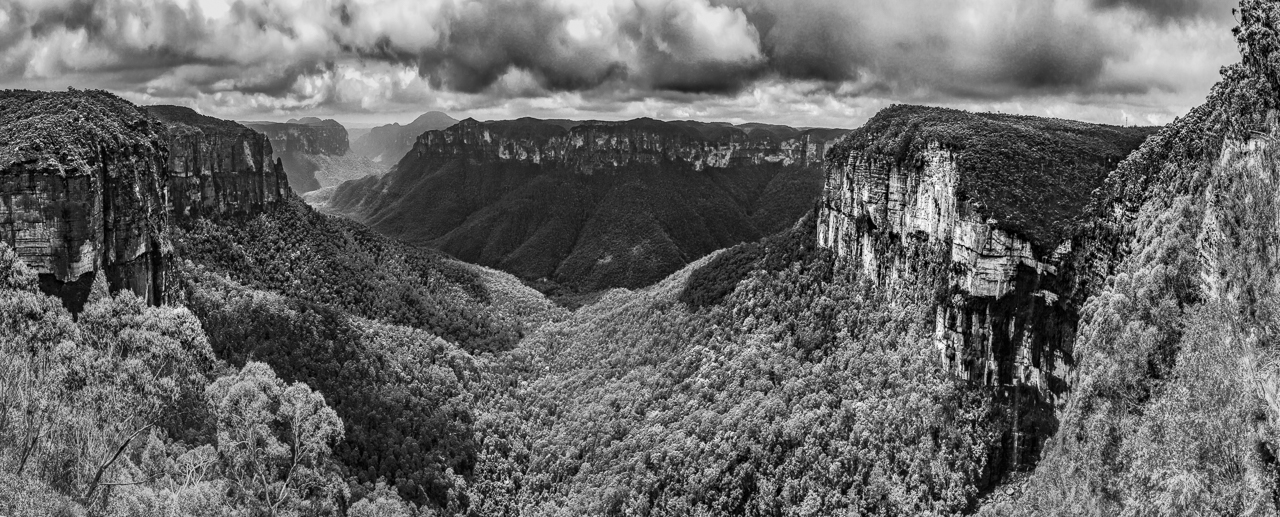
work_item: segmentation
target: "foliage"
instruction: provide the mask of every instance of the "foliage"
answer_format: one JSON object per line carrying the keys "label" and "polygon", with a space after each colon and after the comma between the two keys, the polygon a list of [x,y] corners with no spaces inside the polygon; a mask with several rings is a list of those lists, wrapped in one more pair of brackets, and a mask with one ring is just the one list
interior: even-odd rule
{"label": "foliage", "polygon": [[705,266],[695,269],[689,277],[688,282],[678,298],[695,309],[716,304],[733,292],[739,283],[754,271],[777,271],[785,268],[796,261],[805,259],[816,250],[816,219],[811,211],[807,216],[801,219],[791,231],[783,232],[758,241],[741,244],[718,253]]}
{"label": "foliage", "polygon": [[710,515],[953,514],[968,508],[984,482],[989,450],[1000,439],[991,394],[956,383],[939,370],[932,344],[932,281],[892,293],[850,276],[824,253],[811,253],[753,271],[720,304],[693,311],[678,299],[693,273],[716,261],[704,259],[657,285],[638,292],[614,291],[562,321],[548,324],[484,369],[491,381],[513,387],[484,403],[479,426],[485,440],[470,500],[487,515]]}
{"label": "foliage", "polygon": [[517,322],[495,316],[489,309],[489,295],[479,275],[438,254],[406,246],[377,235],[353,223],[321,215],[292,197],[284,206],[248,220],[197,220],[181,231],[175,242],[179,256],[209,267],[247,285],[312,303],[326,305],[364,317],[426,330],[476,352],[503,350],[513,345],[521,331]]}
{"label": "foliage", "polygon": [[1245,64],[1226,68],[1206,103],[1149,141],[1113,173],[1099,211],[1116,215],[1109,222],[1120,241],[1119,260],[1104,289],[1089,300],[1080,328],[1078,378],[1060,430],[1020,498],[985,509],[991,514],[1036,515],[1272,515],[1280,502],[1280,468],[1276,467],[1280,424],[1280,358],[1277,354],[1280,287],[1280,205],[1274,193],[1280,188],[1280,150],[1276,149],[1275,90],[1272,81],[1274,4],[1245,1],[1238,35]]}
{"label": "foliage", "polygon": [[207,387],[205,394],[217,428],[216,452],[225,464],[224,473],[230,482],[229,497],[234,505],[249,508],[252,514],[278,514],[281,507],[309,507],[305,513],[320,513],[324,505],[332,504],[334,493],[340,489],[342,483],[328,462],[331,453],[330,444],[342,437],[342,423],[333,410],[327,407],[323,396],[301,383],[286,385],[263,363],[248,363],[238,373],[222,377]]}
{"label": "foliage", "polygon": [[235,366],[260,361],[272,366],[286,382],[303,382],[325,394],[329,404],[346,423],[345,439],[335,446],[334,454],[343,464],[346,476],[369,485],[382,478],[393,484],[403,497],[421,505],[430,501],[445,507],[454,479],[449,472],[470,473],[476,449],[470,425],[473,419],[467,389],[476,376],[471,357],[447,342],[420,330],[363,320],[326,306],[291,299],[272,293],[247,289],[212,274],[185,264],[176,275],[183,286],[185,302],[200,319],[216,354]]}
{"label": "foliage", "polygon": [[850,134],[828,152],[827,162],[841,167],[856,155],[863,165],[911,170],[923,167],[924,152],[933,144],[954,155],[960,169],[959,192],[982,208],[982,213],[996,219],[1001,228],[1029,237],[1036,246],[1051,249],[1069,235],[1076,225],[1087,222],[1084,211],[1094,190],[1102,186],[1107,174],[1158,128],[1109,126],[1058,119],[988,113],[971,113],[957,110],[919,106],[896,105],[881,111],[863,126]]}
{"label": "foliage", "polygon": [[[36,293],[20,261],[7,260],[13,252],[0,242],[0,278],[10,279],[0,289],[0,473],[0,512],[9,515],[53,514],[134,515],[279,515],[317,515],[331,512],[335,493],[315,490],[310,474],[335,470],[325,448],[341,425],[322,399],[300,383],[267,395],[268,406],[276,409],[275,420],[236,419],[224,412],[206,395],[235,384],[244,374],[218,378],[225,368],[214,356],[199,322],[186,308],[148,307],[128,290],[90,303],[75,322],[57,299]],[[266,509],[232,489],[245,481],[244,471],[278,468],[281,446],[288,454],[288,465],[297,465],[281,484],[266,476],[272,508]],[[259,366],[249,371],[265,386],[283,386],[270,370]],[[247,460],[236,452],[261,446],[277,455]],[[254,428],[254,440],[227,441],[246,434],[237,431],[242,424]]]}
{"label": "foliage", "polygon": [[[549,287],[561,286],[572,292],[593,292],[615,287],[635,288],[655,283],[695,259],[723,248],[758,239],[788,228],[810,208],[821,192],[824,174],[818,164],[754,163],[744,158],[728,167],[701,167],[652,155],[653,161],[622,152],[570,147],[570,157],[534,163],[454,154],[456,149],[429,149],[424,140],[388,174],[340,184],[328,202],[327,208],[365,223],[384,235],[440,249],[464,261],[497,268]],[[716,128],[696,123],[667,123],[644,119],[619,123],[591,123],[568,130],[554,121],[521,120],[484,123],[483,131],[509,144],[552,146],[550,138],[615,138],[666,146],[673,154],[759,139],[780,140],[767,131],[746,132],[736,128]],[[815,142],[835,135],[813,129]],[[720,131],[733,136],[705,136],[702,131]],[[786,136],[800,138],[800,132],[790,128]],[[475,128],[476,121],[460,124]]]}

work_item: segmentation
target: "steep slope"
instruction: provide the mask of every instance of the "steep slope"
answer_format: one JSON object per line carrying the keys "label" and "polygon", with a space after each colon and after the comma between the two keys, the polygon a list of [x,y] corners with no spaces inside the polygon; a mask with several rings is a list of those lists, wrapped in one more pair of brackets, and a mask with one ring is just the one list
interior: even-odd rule
{"label": "steep slope", "polygon": [[465,261],[495,267],[532,280],[547,280],[580,290],[647,285],[714,250],[773,233],[791,225],[817,198],[822,180],[821,159],[831,131],[793,131],[785,139],[768,134],[753,136],[730,126],[642,119],[625,122],[563,122],[524,119],[483,123],[469,119],[444,131],[426,132],[391,174],[343,184],[328,199],[327,209],[364,223],[385,235],[438,248]]}
{"label": "steep slope", "polygon": [[[1098,279],[1073,269],[1094,259],[1059,249],[1098,217],[1087,206],[1114,166],[1154,130],[897,106],[885,111],[828,151],[828,183],[822,203],[786,232],[714,253],[644,290],[608,290],[598,301],[538,329],[486,372],[516,389],[482,401],[487,441],[472,484],[483,511],[533,515],[581,514],[716,515],[947,515],[971,512],[1002,481],[1036,466],[1044,440],[1059,428],[1055,405],[1067,400],[1078,291],[1096,289]],[[1021,204],[1052,198],[1053,219],[1001,210],[1019,208]],[[995,181],[1014,182],[1020,188],[988,188]]]}
{"label": "steep slope", "polygon": [[1070,237],[1094,216],[1085,209],[1114,167],[1154,132],[1156,128],[1127,128],[1021,116],[970,113],[936,108],[897,106],[885,109],[833,148],[818,224],[819,244],[856,263],[863,273],[886,283],[914,281],[915,270],[940,264],[951,270],[950,297],[940,303],[934,342],[951,370],[960,377],[993,385],[1031,385],[1050,402],[1067,389],[1067,376],[1074,361],[1072,343],[1080,304],[1094,286],[1081,284],[1094,280],[1073,270],[1083,257]]}
{"label": "steep slope", "polygon": [[272,211],[244,220],[198,220],[179,228],[174,238],[178,255],[253,288],[276,292],[305,302],[334,307],[370,319],[426,330],[472,352],[510,349],[523,330],[519,319],[494,312],[490,307],[491,296],[479,273],[431,250],[417,249],[381,236],[355,223],[321,215],[294,197],[288,203]]}
{"label": "steep slope", "polygon": [[[170,106],[139,108],[105,92],[5,92],[0,93],[0,198],[5,209],[0,244],[0,373],[0,513],[18,515],[270,514],[333,515],[403,497],[430,513],[466,511],[465,489],[477,461],[475,393],[483,391],[475,357],[503,352],[534,327],[563,316],[563,311],[513,277],[389,240],[355,223],[318,214],[294,196],[268,138],[241,125]],[[58,285],[60,268],[84,268],[83,294]],[[36,293],[38,271],[47,291],[63,299]]]}
{"label": "steep slope", "polygon": [[1237,36],[1243,63],[1226,68],[1205,103],[1152,138],[1109,177],[1096,211],[1105,218],[1093,231],[1095,247],[1110,267],[1106,284],[1085,306],[1079,332],[1077,380],[1060,429],[1032,478],[986,508],[990,514],[1045,515],[1273,515],[1280,511],[1280,404],[1280,359],[1276,351],[1280,295],[1280,231],[1280,171],[1276,143],[1280,133],[1276,108],[1280,105],[1280,7],[1272,2],[1245,0],[1240,8]]}
{"label": "steep slope", "polygon": [[145,110],[168,127],[169,169],[168,194],[175,220],[180,221],[196,218],[226,215],[253,215],[282,202],[289,194],[287,179],[282,164],[272,158],[273,148],[264,136],[240,124],[201,115],[188,108],[175,106],[146,106]]}
{"label": "steep slope", "polygon": [[295,192],[300,194],[326,187],[334,186],[345,181],[382,173],[386,168],[352,152],[346,129],[336,121],[309,117],[301,119],[293,119],[285,123],[257,122],[245,122],[246,125],[270,138],[277,158],[281,160],[288,175],[290,184]]}
{"label": "steep slope", "polygon": [[167,216],[168,155],[164,137],[167,128],[140,109],[105,92],[71,90],[64,92],[0,91],[0,163],[0,200],[3,204],[0,222],[0,237],[37,271],[43,290],[62,296],[70,308],[78,310],[87,299],[97,272],[101,271],[111,292],[127,288],[151,303],[159,303],[165,267],[172,250],[165,231]]}
{"label": "steep slope", "polygon": [[385,167],[389,167],[400,162],[403,157],[412,149],[419,136],[425,132],[446,129],[459,122],[443,113],[434,111],[425,113],[406,125],[396,123],[372,128],[352,142],[351,147],[353,152]]}
{"label": "steep slope", "polygon": [[611,289],[597,302],[538,329],[510,353],[485,367],[485,376],[512,389],[482,400],[481,432],[487,437],[471,482],[473,507],[481,514],[542,515],[945,515],[961,513],[1008,468],[1003,446],[1015,418],[999,389],[962,382],[938,367],[931,340],[934,319],[931,308],[943,270],[920,275],[915,283],[880,289],[853,274],[827,250],[817,248],[812,214],[802,225],[772,239],[758,264],[717,303],[696,308],[680,301],[698,273],[714,267],[731,249],[704,258],[652,286],[636,291]]}

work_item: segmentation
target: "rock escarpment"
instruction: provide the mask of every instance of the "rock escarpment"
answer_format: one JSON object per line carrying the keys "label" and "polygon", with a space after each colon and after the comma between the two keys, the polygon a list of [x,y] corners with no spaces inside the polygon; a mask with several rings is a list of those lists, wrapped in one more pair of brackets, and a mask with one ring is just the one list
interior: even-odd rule
{"label": "rock escarpment", "polygon": [[[1128,128],[1028,117],[970,113],[934,108],[896,106],[883,111],[832,149],[818,223],[818,243],[855,264],[856,268],[882,282],[911,282],[918,268],[942,266],[949,271],[948,285],[940,286],[934,341],[943,362],[955,376],[985,385],[1010,388],[1029,397],[1026,403],[1061,404],[1074,363],[1073,346],[1081,305],[1103,279],[1096,272],[1096,247],[1082,230],[1092,221],[1088,208],[1095,190],[1103,186],[1109,172],[1153,132],[1151,128]],[[1034,458],[1038,451],[1015,451]]]}
{"label": "rock escarpment", "polygon": [[346,154],[350,148],[346,130],[341,124],[331,119],[320,121],[306,119],[301,121],[294,121],[283,123],[259,122],[250,122],[245,125],[266,135],[271,141],[274,151],[281,154],[290,153],[315,154],[340,156]]}
{"label": "rock escarpment", "polygon": [[780,127],[742,128],[727,125],[642,119],[624,122],[578,122],[525,119],[483,123],[468,119],[448,129],[423,133],[410,153],[387,175],[343,184],[328,198],[327,209],[360,221],[389,236],[437,247],[463,260],[502,269],[531,280],[543,280],[581,290],[645,286],[710,252],[777,232],[793,224],[810,208],[822,189],[822,157],[827,144],[844,132],[837,130],[798,130]]}
{"label": "rock escarpment", "polygon": [[173,216],[179,220],[228,214],[243,215],[254,214],[281,201],[288,193],[288,183],[281,161],[272,158],[273,146],[265,136],[237,123],[200,115],[188,108],[173,106],[150,106],[145,109],[167,125],[169,157],[169,193]]}
{"label": "rock escarpment", "polygon": [[99,271],[112,291],[128,289],[152,303],[160,302],[165,268],[173,247],[166,238],[169,170],[164,126],[141,109],[105,92],[60,92],[4,91],[0,95],[0,235],[39,275],[42,289],[62,296],[69,307],[77,310],[85,301]]}
{"label": "rock escarpment", "polygon": [[558,124],[527,119],[488,123],[468,119],[448,130],[424,133],[412,152],[418,158],[441,160],[460,158],[482,161],[492,160],[547,165],[582,174],[634,165],[655,165],[670,164],[690,167],[696,171],[747,165],[778,164],[785,166],[809,166],[821,163],[829,135],[824,132],[797,132],[783,136],[765,132],[753,133],[711,125],[682,122],[670,123],[647,119],[639,119],[625,122],[589,122],[567,128]]}
{"label": "rock escarpment", "polygon": [[264,137],[238,124],[199,115],[189,109],[170,106],[138,107],[103,91],[73,91],[63,92],[2,91],[0,99],[0,235],[40,276],[42,290],[60,296],[71,310],[79,312],[99,278],[112,293],[126,288],[155,305],[162,301],[165,273],[173,250],[168,238],[168,225],[193,218],[256,214],[285,200],[290,195],[280,163],[271,161],[271,145]]}
{"label": "rock escarpment", "polygon": [[295,192],[302,193],[336,185],[344,181],[383,172],[386,168],[351,152],[347,130],[335,120],[323,120],[309,117],[283,123],[261,122],[246,122],[247,126],[267,136],[270,140],[276,156],[282,162],[291,186]]}

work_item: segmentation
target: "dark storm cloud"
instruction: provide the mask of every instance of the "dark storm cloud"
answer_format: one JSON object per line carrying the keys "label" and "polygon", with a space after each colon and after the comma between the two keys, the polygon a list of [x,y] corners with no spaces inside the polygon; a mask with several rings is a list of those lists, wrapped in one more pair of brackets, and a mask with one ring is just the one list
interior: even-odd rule
{"label": "dark storm cloud", "polygon": [[1129,9],[1146,14],[1161,22],[1191,19],[1199,17],[1221,18],[1225,19],[1230,18],[1232,8],[1236,6],[1237,2],[1233,0],[1093,0],[1093,5],[1102,9]]}
{"label": "dark storm cloud", "polygon": [[1124,62],[1135,46],[1133,37],[1114,21],[1119,11],[1136,12],[1165,24],[1214,16],[1230,6],[1229,0],[988,0],[968,2],[921,0],[217,0],[0,0],[0,73],[7,77],[110,76],[113,81],[136,80],[132,89],[157,94],[189,95],[228,92],[272,98],[305,97],[336,103],[336,62],[386,63],[413,67],[432,89],[500,96],[527,96],[542,92],[589,92],[592,97],[682,94],[730,95],[763,81],[818,81],[840,95],[886,95],[915,98],[998,99],[1027,95],[1078,94],[1135,94],[1172,87],[1166,78],[1143,80],[1132,73],[1121,81],[1107,76],[1114,64]]}
{"label": "dark storm cloud", "polygon": [[977,3],[900,0],[892,2],[817,0],[796,0],[784,6],[759,0],[721,0],[723,4],[741,8],[759,30],[769,72],[787,78],[826,81],[874,81],[894,91],[926,89],[952,95],[980,98],[1005,96],[1017,93],[1072,90],[1089,91],[1105,88],[1097,82],[1108,60],[1123,56],[1125,48],[1092,23],[1091,17],[1058,14],[1054,2],[995,2]]}

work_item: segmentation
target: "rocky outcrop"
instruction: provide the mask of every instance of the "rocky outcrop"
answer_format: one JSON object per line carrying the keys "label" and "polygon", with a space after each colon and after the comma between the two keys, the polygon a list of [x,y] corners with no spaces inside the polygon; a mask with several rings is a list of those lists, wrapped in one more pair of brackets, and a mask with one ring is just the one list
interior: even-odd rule
{"label": "rocky outcrop", "polygon": [[269,137],[276,154],[295,153],[337,156],[345,155],[350,148],[346,129],[336,121],[331,119],[320,121],[312,118],[299,121],[281,123],[259,122],[250,122],[245,125]]}
{"label": "rocky outcrop", "polygon": [[70,310],[78,313],[96,282],[103,282],[112,293],[127,288],[154,305],[162,302],[165,273],[172,251],[167,225],[199,217],[253,215],[281,202],[290,195],[280,162],[271,160],[271,145],[263,136],[239,124],[199,115],[190,109],[171,106],[137,107],[104,91],[73,91],[63,92],[2,91],[0,99],[0,236],[39,274],[41,289],[61,298]]}
{"label": "rocky outcrop", "polygon": [[729,125],[644,119],[622,122],[520,120],[491,122],[464,121],[447,129],[422,134],[413,149],[387,174],[341,184],[333,193],[311,197],[327,210],[358,220],[389,236],[441,249],[462,260],[502,269],[555,290],[591,291],[613,287],[639,287],[651,284],[710,252],[788,229],[811,208],[822,188],[822,158],[827,144],[844,132],[839,130],[798,130],[776,126],[744,129]]}
{"label": "rocky outcrop", "polygon": [[1114,166],[1141,144],[1154,129],[1101,126],[1068,121],[964,112],[898,105],[883,111],[834,147],[828,155],[827,177],[817,223],[818,242],[879,283],[914,282],[923,268],[942,268],[946,282],[938,287],[934,341],[941,362],[955,377],[1001,390],[999,404],[1008,405],[1014,422],[999,464],[1015,466],[1035,463],[1041,442],[1056,430],[1055,407],[1061,406],[1069,390],[1080,307],[1106,276],[1099,271],[1098,245],[1085,230],[1093,220],[1090,203]]}
{"label": "rocky outcrop", "polygon": [[352,143],[352,151],[386,167],[394,166],[412,149],[419,136],[428,131],[448,129],[459,121],[441,112],[427,112],[405,126],[397,123],[372,128]]}
{"label": "rocky outcrop", "polygon": [[146,111],[166,123],[169,172],[168,189],[173,216],[179,221],[194,218],[225,215],[252,215],[280,202],[289,192],[288,182],[281,161],[272,158],[273,147],[265,136],[237,123],[200,115],[188,108],[173,106],[149,106]]}
{"label": "rocky outcrop", "polygon": [[0,220],[0,234],[39,275],[42,289],[61,295],[68,306],[77,311],[87,298],[96,274],[103,274],[110,291],[128,289],[152,303],[159,303],[166,265],[173,249],[166,236],[169,170],[164,126],[142,110],[106,92],[74,91],[62,92],[0,91]]}
{"label": "rocky outcrop", "polygon": [[412,152],[419,158],[438,160],[461,158],[482,161],[509,161],[544,164],[583,174],[638,164],[654,165],[668,163],[688,165],[696,171],[745,165],[773,164],[807,166],[821,163],[828,142],[811,132],[799,132],[784,138],[771,133],[752,133],[710,125],[666,123],[650,119],[641,119],[624,122],[585,122],[567,128],[555,123],[529,120],[483,123],[468,118],[449,129],[422,134]]}
{"label": "rocky outcrop", "polygon": [[883,282],[910,281],[920,261],[944,264],[951,271],[946,300],[938,306],[935,342],[950,371],[963,378],[995,386],[1032,386],[1050,400],[1063,391],[1072,362],[1071,349],[1081,294],[1075,292],[1073,231],[1087,220],[1086,207],[1112,167],[1139,146],[1152,129],[1103,126],[1058,120],[970,113],[940,109],[900,106],[885,110],[833,149],[818,224],[819,244],[856,263],[859,269]]}
{"label": "rocky outcrop", "polygon": [[250,122],[245,125],[269,137],[276,156],[282,163],[290,185],[296,193],[305,193],[321,188],[335,186],[345,181],[385,172],[385,167],[351,151],[346,129],[336,121],[309,117],[290,121],[286,123]]}
{"label": "rocky outcrop", "polygon": [[334,120],[315,121],[315,119],[308,119],[301,122],[295,121],[288,123],[256,122],[246,122],[245,125],[265,135],[270,139],[275,157],[282,161],[290,186],[299,194],[322,188],[316,173],[320,168],[309,158],[318,156],[339,157],[346,155],[350,148],[346,129]]}

